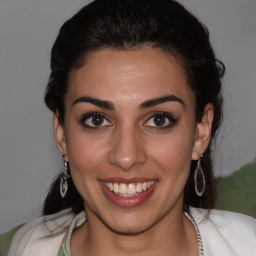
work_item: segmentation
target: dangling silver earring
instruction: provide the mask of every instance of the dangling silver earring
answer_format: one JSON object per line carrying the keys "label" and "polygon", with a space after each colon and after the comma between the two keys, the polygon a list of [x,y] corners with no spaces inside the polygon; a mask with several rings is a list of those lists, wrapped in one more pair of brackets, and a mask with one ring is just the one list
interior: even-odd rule
{"label": "dangling silver earring", "polygon": [[[200,154],[200,157],[197,163],[197,167],[196,167],[194,176],[195,190],[196,194],[200,197],[202,196],[205,190],[205,184],[206,186],[205,178],[201,165],[201,160],[203,156],[203,154]],[[200,182],[200,187],[201,189],[199,190],[198,188]],[[200,179],[201,181],[199,182],[198,180]]]}
{"label": "dangling silver earring", "polygon": [[61,177],[60,184],[60,193],[62,198],[64,198],[66,196],[68,189],[68,183],[67,181],[70,177],[69,173],[70,173],[69,167],[69,163],[64,161],[65,166],[65,170]]}

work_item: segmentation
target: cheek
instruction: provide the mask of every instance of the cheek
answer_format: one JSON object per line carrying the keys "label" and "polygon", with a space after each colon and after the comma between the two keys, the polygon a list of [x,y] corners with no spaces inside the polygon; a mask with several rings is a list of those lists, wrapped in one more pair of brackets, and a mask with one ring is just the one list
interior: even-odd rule
{"label": "cheek", "polygon": [[[70,163],[70,168],[72,176],[73,181],[77,189],[85,201],[91,205],[94,205],[94,201],[98,200],[99,189],[97,177],[107,168],[104,168],[105,164],[104,157],[106,153],[106,148],[103,141],[98,141],[89,136],[79,135],[75,133],[72,133],[72,138],[69,139],[67,145],[67,151]],[[101,170],[101,172],[98,171]]]}
{"label": "cheek", "polygon": [[182,172],[188,173],[190,167],[191,161],[191,157],[194,143],[193,136],[193,132],[190,130],[186,130],[183,132],[180,130],[170,135],[160,139],[158,142],[152,142],[149,148],[151,148],[150,153],[151,157],[156,162],[168,173],[176,173]]}
{"label": "cheek", "polygon": [[67,124],[66,131],[66,139],[67,153],[70,164],[70,168],[73,180],[76,186],[80,193],[85,199],[84,195],[89,193],[90,187],[96,187],[97,180],[98,170],[104,170],[103,166],[104,164],[104,157],[107,143],[106,139],[101,138],[106,136],[101,135],[95,136],[92,132],[86,131],[74,121],[70,120]]}
{"label": "cheek", "polygon": [[103,161],[103,157],[105,154],[106,149],[105,142],[101,140],[102,141],[95,140],[91,138],[88,136],[71,136],[73,137],[68,140],[67,147],[67,151],[71,164],[74,168],[74,172],[76,170],[80,172],[86,172],[90,173],[92,171],[99,165],[104,162]]}

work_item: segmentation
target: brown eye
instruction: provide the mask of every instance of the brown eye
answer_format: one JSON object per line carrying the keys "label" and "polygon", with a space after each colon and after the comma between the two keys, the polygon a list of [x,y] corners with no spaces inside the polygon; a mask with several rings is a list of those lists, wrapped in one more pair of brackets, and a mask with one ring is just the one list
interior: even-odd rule
{"label": "brown eye", "polygon": [[165,119],[167,118],[163,116],[157,116],[152,119],[154,120],[152,120],[156,127],[157,126],[163,126],[169,121]]}
{"label": "brown eye", "polygon": [[147,120],[143,125],[150,128],[150,127],[155,128],[163,129],[164,128],[168,128],[177,123],[177,121],[171,114],[163,112],[159,112],[161,113],[156,113]]}
{"label": "brown eye", "polygon": [[87,114],[82,118],[80,122],[85,126],[89,128],[102,128],[111,126],[112,124],[111,122],[107,120],[107,118],[103,115],[99,113],[91,113]]}
{"label": "brown eye", "polygon": [[95,115],[91,117],[91,123],[95,126],[101,126],[104,122],[104,117],[100,115]]}

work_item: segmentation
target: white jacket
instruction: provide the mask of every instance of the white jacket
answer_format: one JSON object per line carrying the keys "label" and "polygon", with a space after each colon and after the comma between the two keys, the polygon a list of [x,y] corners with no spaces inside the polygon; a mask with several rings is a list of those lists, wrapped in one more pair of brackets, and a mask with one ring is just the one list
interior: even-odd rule
{"label": "white jacket", "polygon": [[[197,224],[202,239],[204,254],[206,256],[256,256],[256,219],[245,215],[225,211],[213,210],[207,216],[207,211],[203,209],[199,209],[190,207],[190,212]],[[64,248],[65,253],[60,255],[70,255],[69,241],[73,228],[82,224],[85,220],[85,216],[84,212],[75,217],[71,212],[71,210],[65,210],[56,214],[38,218],[26,224],[20,229],[18,230],[13,239],[8,256],[29,256],[33,255],[40,256],[57,256],[61,246]],[[68,242],[63,244],[64,235],[69,236]]]}

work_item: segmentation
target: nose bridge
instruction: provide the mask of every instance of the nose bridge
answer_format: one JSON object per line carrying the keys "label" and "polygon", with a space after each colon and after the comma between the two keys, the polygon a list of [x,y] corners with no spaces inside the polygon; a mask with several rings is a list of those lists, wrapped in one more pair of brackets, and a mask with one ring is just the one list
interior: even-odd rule
{"label": "nose bridge", "polygon": [[146,154],[142,140],[142,134],[137,130],[133,127],[129,126],[130,127],[120,127],[116,130],[114,135],[111,147],[109,159],[111,164],[114,164],[118,166],[123,170],[127,171],[138,164],[143,164],[146,160]]}

